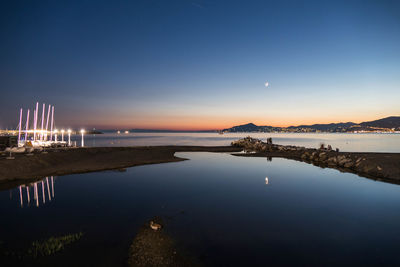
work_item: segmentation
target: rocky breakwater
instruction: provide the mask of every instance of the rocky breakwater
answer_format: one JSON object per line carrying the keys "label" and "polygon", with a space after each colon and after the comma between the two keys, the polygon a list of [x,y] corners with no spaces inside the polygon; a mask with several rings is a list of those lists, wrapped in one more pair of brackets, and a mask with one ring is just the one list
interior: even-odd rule
{"label": "rocky breakwater", "polygon": [[270,138],[267,143],[251,137],[247,137],[233,142],[230,144],[235,147],[242,147],[245,153],[240,156],[250,156],[281,157],[306,162],[323,168],[327,167],[337,169],[343,172],[348,172],[355,173],[361,176],[394,183],[400,183],[400,153],[369,153],[347,152],[339,152],[338,148],[333,151],[329,145],[327,149],[323,144],[319,149],[308,148],[296,146],[288,146],[273,144]]}

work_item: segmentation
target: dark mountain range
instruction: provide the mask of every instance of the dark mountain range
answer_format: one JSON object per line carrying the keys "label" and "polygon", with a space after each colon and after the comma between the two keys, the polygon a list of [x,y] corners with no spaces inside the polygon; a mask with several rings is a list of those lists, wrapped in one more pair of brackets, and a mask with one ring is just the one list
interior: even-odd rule
{"label": "dark mountain range", "polygon": [[258,126],[252,123],[236,126],[227,129],[221,130],[224,132],[291,132],[343,132],[366,131],[389,131],[393,130],[400,131],[400,116],[393,116],[373,121],[365,122],[358,124],[353,122],[339,123],[322,124],[304,125],[285,127],[262,126]]}
{"label": "dark mountain range", "polygon": [[339,132],[343,130],[343,129],[347,129],[357,124],[352,122],[347,122],[345,123],[339,123],[321,124],[305,125],[293,126],[287,127],[290,129],[302,128],[305,129],[314,129],[327,132]]}
{"label": "dark mountain range", "polygon": [[393,116],[389,117],[373,121],[365,122],[360,123],[361,126],[375,127],[384,128],[388,128],[393,129],[391,128],[396,128],[400,127],[400,116]]}
{"label": "dark mountain range", "polygon": [[231,130],[231,132],[268,132],[277,131],[281,129],[280,127],[264,126],[256,126],[256,125],[252,123],[248,123],[248,124],[237,126],[231,127],[233,128],[222,130],[224,131]]}

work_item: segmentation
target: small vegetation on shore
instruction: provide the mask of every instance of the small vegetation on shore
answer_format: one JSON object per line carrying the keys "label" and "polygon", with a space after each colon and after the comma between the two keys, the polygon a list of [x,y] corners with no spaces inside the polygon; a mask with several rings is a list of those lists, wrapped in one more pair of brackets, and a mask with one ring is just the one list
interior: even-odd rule
{"label": "small vegetation on shore", "polygon": [[64,249],[66,245],[67,245],[79,240],[83,235],[83,234],[84,233],[80,232],[79,233],[71,234],[66,235],[57,237],[50,237],[49,239],[42,241],[34,241],[30,249],[28,249],[27,255],[35,258],[39,256],[48,256],[60,251]]}
{"label": "small vegetation on shore", "polygon": [[7,248],[3,245],[4,243],[0,241],[0,256],[10,257],[15,259],[24,260],[22,259],[36,258],[44,256],[49,256],[61,251],[65,249],[66,246],[79,240],[83,235],[82,231],[78,233],[69,234],[62,236],[55,237],[53,236],[45,240],[39,240],[33,241],[30,247],[26,250],[18,251],[5,249]]}

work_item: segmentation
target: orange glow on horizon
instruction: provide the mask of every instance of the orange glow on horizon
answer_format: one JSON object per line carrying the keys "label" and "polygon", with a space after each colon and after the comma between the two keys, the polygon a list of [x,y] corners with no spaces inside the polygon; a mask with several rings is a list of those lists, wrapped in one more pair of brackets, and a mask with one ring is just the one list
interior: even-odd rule
{"label": "orange glow on horizon", "polygon": [[103,122],[92,126],[98,129],[139,129],[150,130],[154,129],[159,130],[190,131],[196,131],[219,130],[230,128],[234,126],[241,125],[249,123],[253,123],[258,126],[268,126],[283,127],[303,125],[322,124],[345,122],[349,122],[360,123],[366,121],[370,121],[383,118],[390,115],[377,117],[375,116],[353,119],[343,118],[338,117],[334,118],[329,117],[325,118],[276,118],[271,119],[259,118],[255,119],[243,118],[235,119],[237,118],[218,118],[200,117],[190,118],[184,117],[166,118],[165,120],[153,119],[143,120],[133,123],[126,121],[118,123],[114,121],[109,124]]}

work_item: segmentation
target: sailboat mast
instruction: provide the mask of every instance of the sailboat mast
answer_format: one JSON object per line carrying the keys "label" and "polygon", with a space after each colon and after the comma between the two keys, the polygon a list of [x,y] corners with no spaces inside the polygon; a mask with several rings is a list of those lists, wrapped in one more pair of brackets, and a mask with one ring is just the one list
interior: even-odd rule
{"label": "sailboat mast", "polygon": [[52,106],[52,110],[51,121],[51,126],[50,137],[50,141],[52,141],[53,131],[54,117],[54,106]]}
{"label": "sailboat mast", "polygon": [[46,133],[45,136],[45,141],[47,141],[48,130],[49,118],[51,109],[51,105],[49,104],[47,116],[46,126],[45,133]]}
{"label": "sailboat mast", "polygon": [[43,132],[44,128],[43,130],[44,122],[45,106],[44,102],[43,104],[42,113],[41,129],[41,135],[40,140],[43,141],[44,137],[44,130]]}
{"label": "sailboat mast", "polygon": [[28,108],[27,115],[26,126],[25,141],[28,141],[28,137],[29,125],[29,115],[30,111]]}
{"label": "sailboat mast", "polygon": [[18,141],[18,146],[19,146],[21,135],[22,120],[22,116],[23,110],[21,107],[20,111],[19,126]]}

